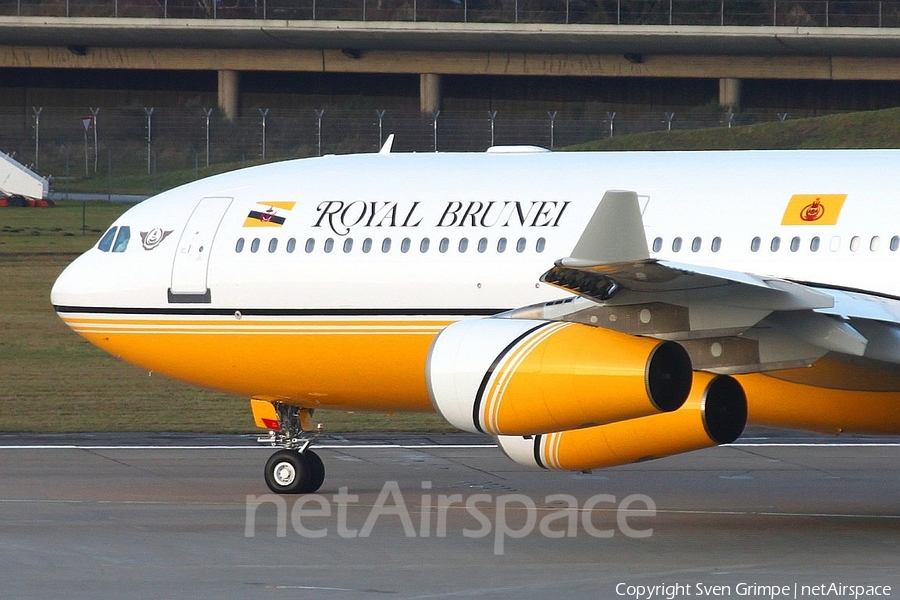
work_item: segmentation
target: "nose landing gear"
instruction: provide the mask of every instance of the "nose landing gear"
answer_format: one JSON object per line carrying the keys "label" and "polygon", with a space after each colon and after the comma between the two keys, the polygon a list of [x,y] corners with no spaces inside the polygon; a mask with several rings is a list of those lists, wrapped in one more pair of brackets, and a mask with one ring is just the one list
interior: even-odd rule
{"label": "nose landing gear", "polygon": [[302,452],[295,449],[282,449],[271,456],[268,460],[265,467],[265,480],[270,490],[276,493],[287,494],[311,493],[317,491],[324,481],[325,475],[325,467],[320,457],[314,452],[308,449]]}
{"label": "nose landing gear", "polygon": [[[320,488],[325,478],[325,468],[320,456],[308,448],[321,432],[321,425],[313,430],[312,423],[313,410],[284,404],[279,402],[272,402],[277,418],[277,424],[270,420],[266,421],[270,428],[270,436],[263,438],[259,438],[259,442],[283,447],[267,460],[264,474],[266,483],[271,491],[281,494],[290,494],[313,493]],[[314,431],[309,437],[303,438],[304,432]]]}

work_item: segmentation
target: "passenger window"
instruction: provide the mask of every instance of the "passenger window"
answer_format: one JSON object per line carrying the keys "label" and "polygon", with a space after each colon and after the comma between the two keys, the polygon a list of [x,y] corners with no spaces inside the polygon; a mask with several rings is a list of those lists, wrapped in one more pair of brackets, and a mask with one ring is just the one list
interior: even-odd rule
{"label": "passenger window", "polygon": [[362,251],[365,253],[369,253],[371,249],[373,243],[371,238],[365,238],[363,243],[362,246]]}
{"label": "passenger window", "polygon": [[447,238],[442,238],[439,243],[439,251],[442,253],[446,253],[449,248],[449,239]]}
{"label": "passenger window", "polygon": [[252,253],[256,253],[259,249],[260,243],[260,239],[258,238],[254,238],[251,243],[251,251]]}
{"label": "passenger window", "polygon": [[313,238],[308,238],[305,244],[305,252],[307,253],[311,253],[314,251],[315,247],[315,239]]}
{"label": "passenger window", "polygon": [[672,245],[672,249],[674,252],[678,252],[681,250],[682,244],[682,239],[681,237],[677,237],[673,239]]}
{"label": "passenger window", "polygon": [[839,251],[841,244],[841,239],[838,235],[831,238],[830,247],[830,251],[835,252]]}
{"label": "passenger window", "polygon": [[497,247],[497,251],[500,253],[506,252],[505,251],[507,244],[507,239],[505,238],[500,238],[498,241]]}
{"label": "passenger window", "polygon": [[351,238],[346,238],[343,243],[343,253],[347,253],[351,252],[353,245],[353,239]]}
{"label": "passenger window", "polygon": [[820,246],[820,239],[817,235],[810,240],[810,249],[812,252],[816,252],[819,250]]}
{"label": "passenger window", "polygon": [[487,238],[480,238],[477,247],[477,249],[479,253],[483,253],[486,251],[487,247]]}
{"label": "passenger window", "polygon": [[286,250],[288,253],[292,253],[295,251],[296,245],[296,239],[294,238],[289,238],[286,245]]}
{"label": "passenger window", "polygon": [[900,236],[893,236],[891,239],[889,247],[891,252],[896,252],[899,248],[900,250]]}
{"label": "passenger window", "polygon": [[721,237],[716,236],[718,237],[714,237],[711,243],[711,248],[712,252],[718,252],[721,248],[721,244],[722,240]]}
{"label": "passenger window", "polygon": [[758,252],[760,248],[761,244],[761,239],[758,237],[754,237],[751,242],[751,251],[754,252]]}
{"label": "passenger window", "polygon": [[111,227],[101,239],[98,244],[98,249],[104,252],[108,252],[110,250],[117,231],[117,227]]}
{"label": "passenger window", "polygon": [[391,246],[391,239],[389,238],[385,238],[382,243],[382,252],[387,254],[390,250]]}
{"label": "passenger window", "polygon": [[799,237],[796,236],[792,238],[790,245],[790,249],[792,252],[796,252],[799,250],[800,244],[801,241]]}
{"label": "passenger window", "polygon": [[526,248],[527,244],[527,240],[524,238],[519,238],[516,245],[516,251],[519,253],[523,253]]}
{"label": "passenger window", "polygon": [[858,251],[861,243],[861,240],[859,236],[853,236],[851,239],[850,245],[850,249],[853,253],[854,252]]}
{"label": "passenger window", "polygon": [[324,248],[323,248],[325,253],[329,253],[332,252],[334,244],[334,240],[331,238],[327,238],[324,243]]}
{"label": "passenger window", "polygon": [[777,237],[773,237],[770,243],[770,251],[773,252],[777,252],[780,248],[780,237],[775,236]]}
{"label": "passenger window", "polygon": [[238,238],[237,242],[236,240],[235,251],[237,253],[241,253],[244,247],[245,242],[244,238]]}
{"label": "passenger window", "polygon": [[269,253],[273,253],[275,252],[277,248],[278,242],[277,238],[271,238],[270,241],[268,245],[268,249]]}
{"label": "passenger window", "polygon": [[430,246],[430,242],[429,238],[423,238],[420,243],[420,252],[425,254],[428,250]]}
{"label": "passenger window", "polygon": [[660,252],[663,244],[663,241],[661,237],[656,237],[653,242],[652,247],[653,252],[657,253]]}
{"label": "passenger window", "polygon": [[697,252],[701,249],[702,245],[702,241],[700,237],[695,237],[692,242],[692,244],[691,248],[693,252]]}
{"label": "passenger window", "polygon": [[870,241],[870,251],[875,252],[877,252],[880,248],[880,237],[878,236],[873,236]]}
{"label": "passenger window", "polygon": [[401,252],[406,253],[410,250],[411,242],[410,238],[404,238],[401,243]]}
{"label": "passenger window", "polygon": [[466,238],[461,238],[459,242],[459,244],[458,249],[460,253],[464,253],[467,251],[468,243],[468,239]]}
{"label": "passenger window", "polygon": [[536,246],[536,252],[541,253],[545,250],[546,240],[542,237],[537,239]]}

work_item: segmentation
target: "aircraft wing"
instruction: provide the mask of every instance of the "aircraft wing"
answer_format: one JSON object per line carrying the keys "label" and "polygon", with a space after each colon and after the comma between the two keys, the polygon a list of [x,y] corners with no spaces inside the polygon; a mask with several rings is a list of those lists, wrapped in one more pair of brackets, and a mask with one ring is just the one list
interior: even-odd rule
{"label": "aircraft wing", "polygon": [[678,341],[687,349],[696,369],[722,373],[742,373],[807,366],[829,353],[900,364],[900,302],[856,292],[820,288],[780,279],[650,258],[637,195],[626,191],[607,191],[570,257],[562,259],[543,275],[541,280],[577,294],[581,298],[511,311],[510,316],[537,317],[585,323],[631,334]]}

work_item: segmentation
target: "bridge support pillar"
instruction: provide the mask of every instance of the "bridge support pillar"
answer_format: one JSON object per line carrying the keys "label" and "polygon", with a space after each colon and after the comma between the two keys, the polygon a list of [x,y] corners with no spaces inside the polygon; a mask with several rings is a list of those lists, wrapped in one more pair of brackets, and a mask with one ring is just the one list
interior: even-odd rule
{"label": "bridge support pillar", "polygon": [[737,78],[721,78],[719,81],[719,104],[724,107],[735,110],[739,109],[741,102],[741,80]]}
{"label": "bridge support pillar", "polygon": [[442,96],[441,89],[441,76],[436,74],[420,74],[420,111],[423,113],[431,113],[440,109]]}
{"label": "bridge support pillar", "polygon": [[226,120],[232,121],[238,116],[239,108],[239,72],[232,70],[220,70],[218,73],[218,105]]}

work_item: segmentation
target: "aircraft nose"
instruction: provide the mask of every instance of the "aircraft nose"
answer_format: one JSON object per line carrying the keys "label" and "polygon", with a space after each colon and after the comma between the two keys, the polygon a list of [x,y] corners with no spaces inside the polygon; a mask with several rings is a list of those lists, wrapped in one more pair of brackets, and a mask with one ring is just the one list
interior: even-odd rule
{"label": "aircraft nose", "polygon": [[89,250],[67,266],[57,278],[52,288],[50,297],[52,305],[59,311],[59,307],[79,308],[105,306],[112,302],[121,291],[122,285],[126,284],[120,266],[103,260],[94,250]]}
{"label": "aircraft nose", "polygon": [[[170,287],[171,269],[173,254],[144,248],[138,243],[126,248],[125,244],[111,246],[105,251],[102,240],[98,245],[77,258],[60,273],[51,290],[50,299],[57,312],[92,312],[96,309],[113,308],[117,310],[127,307],[158,305],[166,301],[166,290]],[[117,244],[124,226],[118,226],[119,233]]]}
{"label": "aircraft nose", "polygon": [[89,285],[90,279],[84,276],[82,265],[84,261],[84,256],[82,255],[70,264],[62,271],[53,284],[50,295],[51,302],[54,307],[69,306],[75,306],[79,304],[79,294],[83,294],[85,287]]}

